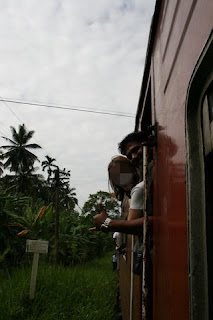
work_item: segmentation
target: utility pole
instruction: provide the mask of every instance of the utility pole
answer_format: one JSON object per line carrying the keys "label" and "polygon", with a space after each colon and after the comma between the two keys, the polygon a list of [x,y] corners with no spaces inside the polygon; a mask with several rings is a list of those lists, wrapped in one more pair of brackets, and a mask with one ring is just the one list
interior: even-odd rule
{"label": "utility pole", "polygon": [[60,181],[59,176],[59,169],[58,167],[55,171],[55,206],[55,258],[54,256],[55,264],[56,264],[58,260],[58,256],[59,242],[59,185]]}

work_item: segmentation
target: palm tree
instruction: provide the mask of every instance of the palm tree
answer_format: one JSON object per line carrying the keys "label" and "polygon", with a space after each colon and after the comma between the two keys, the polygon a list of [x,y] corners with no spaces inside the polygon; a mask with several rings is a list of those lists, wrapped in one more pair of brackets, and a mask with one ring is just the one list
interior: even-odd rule
{"label": "palm tree", "polygon": [[35,160],[39,161],[36,155],[29,151],[29,149],[35,149],[42,148],[37,144],[28,144],[29,140],[33,137],[34,131],[27,131],[24,124],[19,125],[18,131],[13,127],[11,125],[12,139],[5,137],[1,137],[10,143],[10,145],[1,146],[2,150],[3,149],[9,150],[2,154],[2,158],[7,160],[6,161],[3,166],[11,171],[15,172],[17,175],[25,173],[30,170],[32,170]]}
{"label": "palm tree", "polygon": [[70,188],[67,184],[65,187],[60,189],[60,205],[65,209],[70,210],[74,210],[76,204],[77,205],[78,205],[78,201],[76,197],[76,189],[74,188]]}
{"label": "palm tree", "polygon": [[56,159],[52,158],[47,155],[45,156],[46,160],[42,162],[42,170],[44,171],[46,168],[47,170],[48,175],[47,182],[50,182],[50,179],[52,174],[54,170],[52,170],[58,167],[54,164],[53,163],[55,160],[56,162]]}
{"label": "palm tree", "polygon": [[[14,189],[23,193],[26,194],[33,196],[33,194],[37,194],[37,192],[39,189],[40,184],[43,182],[43,176],[35,172],[39,170],[38,166],[34,168],[31,168],[28,170],[24,172],[19,172],[19,174],[17,175],[10,175],[9,178],[9,184],[11,184],[11,189]],[[37,197],[37,196],[38,195],[34,196]]]}
{"label": "palm tree", "polygon": [[[3,174],[4,170],[3,171],[4,165],[4,163],[0,160],[0,178]],[[0,159],[3,159],[2,158],[2,151],[0,151]]]}

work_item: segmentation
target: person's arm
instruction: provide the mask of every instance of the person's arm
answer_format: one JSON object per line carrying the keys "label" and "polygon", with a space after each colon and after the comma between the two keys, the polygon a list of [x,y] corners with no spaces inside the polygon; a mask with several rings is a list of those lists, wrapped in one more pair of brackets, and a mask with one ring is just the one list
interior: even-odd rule
{"label": "person's arm", "polygon": [[109,224],[109,231],[117,231],[123,233],[132,234],[137,235],[142,233],[143,232],[143,228],[142,228],[144,220],[144,218],[142,217],[140,218],[139,218],[131,220],[120,220],[112,219]]}
{"label": "person's arm", "polygon": [[139,218],[143,217],[143,210],[141,209],[131,209],[130,207],[128,215],[128,220],[138,219]]}
{"label": "person's arm", "polygon": [[[144,218],[143,217],[131,220],[125,220],[111,219],[106,228],[103,228],[104,223],[108,217],[106,210],[102,208],[102,209],[101,213],[94,216],[94,221],[95,229],[93,228],[89,229],[92,230],[111,231],[116,231],[129,234],[136,234],[134,235],[140,234],[143,232],[143,228],[142,228],[144,220]],[[148,218],[150,222],[152,221],[152,217]]]}

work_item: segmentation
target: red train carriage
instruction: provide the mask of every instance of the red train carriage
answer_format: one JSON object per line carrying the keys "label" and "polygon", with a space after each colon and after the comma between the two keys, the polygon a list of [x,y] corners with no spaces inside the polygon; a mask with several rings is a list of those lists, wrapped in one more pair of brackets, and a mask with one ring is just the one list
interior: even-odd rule
{"label": "red train carriage", "polygon": [[[163,0],[156,2],[155,11],[153,16],[142,84],[136,118],[135,130],[139,131],[155,124],[156,145],[153,149],[153,214],[155,218],[153,228],[153,298],[152,307],[154,320],[202,320],[213,319],[213,163],[213,0]],[[127,245],[127,257],[120,256],[120,280],[121,302],[123,319],[145,319],[141,311],[141,277],[131,276],[131,244]],[[129,242],[132,236],[128,236]]]}

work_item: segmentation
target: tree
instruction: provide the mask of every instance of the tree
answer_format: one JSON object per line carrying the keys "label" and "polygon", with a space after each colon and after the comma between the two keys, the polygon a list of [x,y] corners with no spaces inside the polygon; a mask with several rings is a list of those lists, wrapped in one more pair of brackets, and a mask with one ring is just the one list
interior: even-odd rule
{"label": "tree", "polygon": [[42,162],[42,169],[44,172],[46,168],[47,170],[48,175],[47,182],[50,182],[50,178],[51,178],[53,171],[58,167],[54,164],[52,163],[57,160],[54,158],[52,158],[47,155],[45,156],[46,160]]}
{"label": "tree", "polygon": [[65,186],[64,188],[60,190],[60,205],[64,208],[68,210],[74,210],[76,204],[77,205],[78,203],[78,199],[77,201],[76,195],[75,188],[70,188],[69,186]]}
{"label": "tree", "polygon": [[[24,172],[19,172],[19,174],[17,175],[12,175],[12,174],[5,177],[5,179],[7,182],[7,189],[22,193],[29,196],[34,196],[36,199],[38,195],[38,185],[43,181],[43,177],[41,174],[37,174],[36,172],[39,168],[37,166],[36,168],[32,168]],[[4,177],[3,180],[4,182]]]}
{"label": "tree", "polygon": [[86,201],[82,209],[82,213],[85,215],[92,215],[92,216],[98,213],[100,209],[99,208],[99,203],[103,203],[102,204],[105,208],[110,216],[116,216],[120,215],[120,205],[118,201],[113,197],[111,193],[103,191],[100,191],[95,194],[91,194],[90,193],[89,198],[87,202]]}
{"label": "tree", "polygon": [[[57,168],[58,169],[54,170],[55,175],[55,178],[53,178],[53,187],[55,187],[55,262],[56,264],[58,260],[59,244],[59,230],[60,212],[60,208],[61,208],[68,205],[72,202],[72,209],[74,209],[77,199],[72,195],[73,193],[69,187],[70,171],[70,170],[66,171],[66,169],[60,170],[58,166]],[[75,203],[72,199],[76,199]],[[66,209],[70,209],[69,205]]]}
{"label": "tree", "polygon": [[0,222],[1,220],[0,227],[0,266],[8,261],[9,265],[13,262],[17,260],[23,254],[24,250],[23,246],[17,238],[18,238],[17,234],[19,229],[19,225],[13,228],[10,227],[11,219],[10,213],[21,216],[23,212],[29,205],[29,197],[18,197],[14,194],[8,194],[0,185]]}
{"label": "tree", "polygon": [[[0,178],[2,176],[4,171],[3,172],[4,164],[1,160],[0,162]],[[2,159],[2,151],[0,151],[0,159]]]}
{"label": "tree", "polygon": [[73,210],[76,204],[78,204],[78,199],[77,201],[76,195],[75,188],[70,188],[70,177],[71,175],[70,170],[66,170],[65,167],[62,171],[58,166],[57,169],[53,171],[55,173],[55,177],[50,179],[52,179],[52,186],[54,190],[58,192],[59,202],[58,204],[60,209],[67,210]]}
{"label": "tree", "polygon": [[34,133],[33,129],[32,131],[27,131],[24,124],[19,125],[18,131],[13,127],[11,125],[12,139],[5,137],[1,137],[10,143],[10,145],[1,146],[1,148],[7,150],[6,152],[2,154],[2,158],[7,160],[4,164],[4,168],[9,168],[10,172],[14,172],[18,175],[26,172],[32,169],[35,161],[39,161],[36,155],[32,153],[29,149],[35,149],[42,148],[37,144],[28,144]]}

